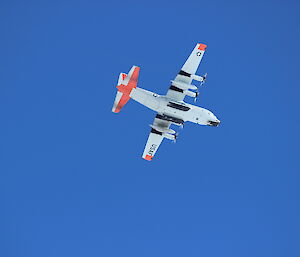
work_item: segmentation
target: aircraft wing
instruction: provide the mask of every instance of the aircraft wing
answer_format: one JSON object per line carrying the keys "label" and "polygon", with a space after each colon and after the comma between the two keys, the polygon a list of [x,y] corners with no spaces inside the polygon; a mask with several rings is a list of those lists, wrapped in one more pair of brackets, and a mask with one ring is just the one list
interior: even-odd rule
{"label": "aircraft wing", "polygon": [[199,76],[195,75],[204,54],[205,50],[207,46],[204,44],[198,43],[186,61],[182,68],[179,72],[175,79],[172,83],[167,93],[167,97],[168,97],[176,101],[183,101],[183,100],[186,94],[184,90],[188,90],[187,85],[191,85],[191,83],[193,79],[198,80]]}
{"label": "aircraft wing", "polygon": [[170,140],[171,139],[170,137],[174,137],[175,139],[174,135],[169,134],[168,133],[165,137],[162,131],[168,131],[171,124],[171,122],[169,121],[163,120],[158,118],[156,118],[160,116],[159,113],[154,120],[153,124],[151,125],[152,129],[151,130],[145,147],[144,152],[142,157],[150,162],[158,149],[163,139],[168,135]]}

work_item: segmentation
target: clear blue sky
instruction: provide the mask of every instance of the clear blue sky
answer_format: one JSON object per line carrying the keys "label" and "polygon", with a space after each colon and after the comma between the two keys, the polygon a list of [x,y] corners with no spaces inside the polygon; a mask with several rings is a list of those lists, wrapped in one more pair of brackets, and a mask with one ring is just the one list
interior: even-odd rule
{"label": "clear blue sky", "polygon": [[[151,1],[147,3],[140,1],[5,1],[0,2],[0,118],[0,257],[7,257],[211,257],[300,257],[299,158],[299,60],[300,56],[299,15],[300,2],[294,1]],[[187,124],[175,144],[165,140],[152,163],[144,161],[141,156],[154,116],[153,112],[131,100],[118,115],[111,112],[119,72],[127,72],[133,64],[141,67],[139,86],[163,95],[197,42],[207,43],[208,47],[198,74],[209,73],[207,87],[201,88],[198,104],[213,111],[222,122],[218,129]]]}

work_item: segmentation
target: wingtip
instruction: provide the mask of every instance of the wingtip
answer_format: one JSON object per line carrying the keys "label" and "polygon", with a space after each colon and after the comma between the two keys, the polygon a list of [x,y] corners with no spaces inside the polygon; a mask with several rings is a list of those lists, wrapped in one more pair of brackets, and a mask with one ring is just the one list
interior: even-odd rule
{"label": "wingtip", "polygon": [[143,158],[148,161],[152,161],[153,156],[149,155],[147,155],[144,157]]}
{"label": "wingtip", "polygon": [[198,49],[204,51],[205,51],[205,50],[207,47],[207,45],[200,43],[198,45]]}

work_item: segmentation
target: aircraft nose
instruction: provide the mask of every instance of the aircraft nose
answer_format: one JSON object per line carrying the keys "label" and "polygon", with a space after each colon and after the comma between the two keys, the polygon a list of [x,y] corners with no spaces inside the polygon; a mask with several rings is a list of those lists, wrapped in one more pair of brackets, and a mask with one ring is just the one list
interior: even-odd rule
{"label": "aircraft nose", "polygon": [[219,127],[220,122],[221,121],[217,119],[213,121],[210,121],[209,120],[208,125],[217,127],[218,125]]}

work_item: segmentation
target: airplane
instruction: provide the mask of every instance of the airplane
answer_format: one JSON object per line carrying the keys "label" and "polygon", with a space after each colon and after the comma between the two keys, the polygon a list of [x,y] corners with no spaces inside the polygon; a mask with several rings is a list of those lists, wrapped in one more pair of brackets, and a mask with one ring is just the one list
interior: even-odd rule
{"label": "airplane", "polygon": [[139,72],[141,67],[135,66],[132,67],[128,74],[122,73],[119,76],[117,88],[118,89],[112,110],[115,113],[119,113],[120,111],[130,99],[132,99],[158,113],[157,114],[152,125],[150,125],[151,129],[142,157],[146,160],[151,161],[158,149],[163,139],[166,138],[175,142],[178,135],[174,130],[169,128],[172,124],[177,125],[183,128],[184,123],[187,121],[202,125],[214,126],[215,127],[219,126],[220,122],[212,112],[206,109],[184,102],[185,96],[193,97],[196,101],[198,94],[198,87],[192,84],[193,80],[199,81],[201,86],[205,82],[207,74],[200,76],[195,74],[206,50],[207,44],[198,43],[184,64],[174,80],[171,80],[171,85],[166,95],[162,95],[137,87]]}

